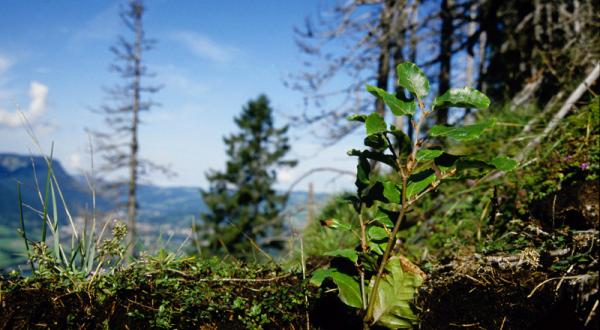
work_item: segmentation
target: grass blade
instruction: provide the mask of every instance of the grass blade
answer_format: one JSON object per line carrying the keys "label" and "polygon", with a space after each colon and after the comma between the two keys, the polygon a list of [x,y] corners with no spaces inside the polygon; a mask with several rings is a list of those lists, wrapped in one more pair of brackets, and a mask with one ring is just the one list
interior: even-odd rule
{"label": "grass blade", "polygon": [[42,231],[41,242],[45,242],[46,238],[46,233],[47,227],[46,222],[47,220],[48,202],[49,186],[51,182],[52,170],[52,161],[54,144],[52,142],[51,146],[50,157],[46,158],[47,166],[47,176],[45,185],[45,189],[43,207],[43,216]]}

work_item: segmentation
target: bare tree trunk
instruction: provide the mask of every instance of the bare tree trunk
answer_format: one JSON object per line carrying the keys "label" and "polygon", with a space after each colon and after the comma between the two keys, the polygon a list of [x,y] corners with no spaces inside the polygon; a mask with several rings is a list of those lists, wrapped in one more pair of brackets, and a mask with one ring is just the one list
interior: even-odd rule
{"label": "bare tree trunk", "polygon": [[[420,2],[420,0],[413,0],[411,12],[410,25],[409,50],[409,59],[412,63],[416,63],[417,59],[417,54],[418,38],[417,34],[418,30],[418,17]],[[407,124],[407,134],[412,140],[417,137],[413,137],[414,133],[414,127],[409,121]]]}
{"label": "bare tree trunk", "polygon": [[138,139],[139,112],[140,106],[141,77],[142,73],[141,63],[142,43],[143,38],[142,29],[141,16],[137,16],[135,22],[134,78],[133,85],[132,116],[130,152],[128,199],[127,205],[128,211],[129,237],[128,256],[133,256],[135,253],[135,248],[137,236],[136,229],[137,205],[137,194],[138,168],[139,164],[138,159],[138,152],[139,148]]}
{"label": "bare tree trunk", "polygon": [[486,73],[485,60],[486,62],[486,56],[487,36],[485,31],[480,33],[479,44],[479,59],[478,76],[477,89],[485,93],[486,91],[486,87],[484,84],[484,77]]}
{"label": "bare tree trunk", "polygon": [[[395,16],[392,21],[393,22],[391,30],[393,34],[393,40],[394,48],[392,56],[393,68],[395,68],[404,61],[403,51],[404,47],[404,40],[406,32],[407,23],[406,19],[408,15],[407,10],[405,10],[406,0],[398,0],[394,3],[394,7],[393,11]],[[394,118],[394,125],[399,129],[403,131],[405,126],[404,120],[404,116],[398,116]],[[400,99],[404,99],[404,89],[400,86],[396,86],[395,91],[396,96]],[[411,125],[408,122],[406,126]]]}
{"label": "bare tree trunk", "polygon": [[[467,52],[466,69],[466,86],[472,87],[473,83],[474,69],[474,57],[471,53]],[[476,31],[476,22],[475,22],[477,7],[477,3],[473,3],[470,8],[470,17],[472,21],[468,24],[467,33],[468,38],[474,35]]]}
{"label": "bare tree trunk", "polygon": [[[451,9],[453,5],[453,0],[442,0],[441,3],[440,13],[442,24],[440,39],[440,68],[438,82],[438,94],[440,95],[450,88],[452,48],[453,20]],[[436,114],[437,124],[446,124],[448,121],[448,108],[436,109]]]}
{"label": "bare tree trunk", "polygon": [[[380,47],[380,52],[378,60],[377,83],[377,87],[387,91],[388,87],[390,58],[390,26],[393,8],[393,0],[386,0],[383,5],[380,18],[380,29],[381,33],[379,41]],[[383,116],[385,113],[385,106],[382,100],[376,97],[375,106],[375,111]]]}
{"label": "bare tree trunk", "polygon": [[557,113],[555,114],[542,133],[538,135],[523,148],[520,154],[515,157],[516,160],[521,161],[525,159],[531,150],[537,146],[547,135],[555,129],[558,124],[566,115],[586,91],[593,85],[600,75],[600,64],[596,63],[593,69],[580,85],[573,91],[567,100]]}

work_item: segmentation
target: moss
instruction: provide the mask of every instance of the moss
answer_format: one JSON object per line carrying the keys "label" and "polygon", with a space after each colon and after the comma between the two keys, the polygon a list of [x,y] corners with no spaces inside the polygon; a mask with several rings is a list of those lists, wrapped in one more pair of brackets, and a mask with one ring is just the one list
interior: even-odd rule
{"label": "moss", "polygon": [[218,259],[174,258],[165,253],[154,256],[143,257],[128,267],[93,278],[78,279],[74,283],[70,277],[58,273],[24,278],[0,278],[2,286],[2,303],[0,307],[0,324],[13,328],[26,328],[36,324],[45,324],[53,328],[102,328],[105,324],[110,328],[172,328],[175,324],[179,328],[197,328],[201,325],[210,328],[235,329],[274,329],[297,328],[304,325],[307,311],[305,297],[317,297],[317,291],[309,291],[298,274],[285,272],[276,266],[248,264]]}

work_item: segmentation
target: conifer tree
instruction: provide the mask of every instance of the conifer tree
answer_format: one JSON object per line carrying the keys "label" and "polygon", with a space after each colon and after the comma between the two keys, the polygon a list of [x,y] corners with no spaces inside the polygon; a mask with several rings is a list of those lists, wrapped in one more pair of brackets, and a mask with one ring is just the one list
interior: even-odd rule
{"label": "conifer tree", "polygon": [[206,176],[209,182],[209,188],[200,193],[209,210],[202,217],[204,224],[203,242],[207,252],[214,254],[229,254],[239,258],[249,257],[255,249],[253,242],[263,249],[271,250],[283,247],[285,241],[281,235],[283,227],[283,220],[280,216],[288,196],[279,194],[274,190],[273,185],[276,181],[276,169],[284,167],[292,167],[297,162],[283,159],[290,149],[287,135],[288,126],[275,129],[270,105],[266,96],[262,95],[255,100],[249,101],[239,116],[234,119],[240,131],[224,138],[229,158],[224,171],[210,171]]}

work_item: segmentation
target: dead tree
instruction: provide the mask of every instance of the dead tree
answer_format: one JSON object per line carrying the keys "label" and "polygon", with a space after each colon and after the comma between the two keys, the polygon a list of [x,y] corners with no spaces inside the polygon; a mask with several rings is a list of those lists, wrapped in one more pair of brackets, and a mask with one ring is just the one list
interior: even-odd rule
{"label": "dead tree", "polygon": [[140,158],[138,137],[141,113],[148,111],[157,104],[146,96],[157,92],[161,87],[144,84],[147,78],[152,77],[144,63],[144,54],[155,46],[155,40],[146,38],[143,23],[143,18],[146,8],[141,0],[130,0],[126,6],[121,10],[120,16],[123,24],[127,29],[130,35],[120,36],[117,43],[110,49],[115,58],[110,70],[118,74],[123,83],[106,89],[108,96],[109,102],[96,111],[105,116],[106,131],[91,131],[97,145],[96,150],[101,154],[104,161],[99,170],[104,174],[118,176],[109,186],[114,193],[121,196],[125,193],[127,197],[125,201],[121,200],[116,204],[121,207],[125,207],[127,211],[129,238],[128,242],[129,246],[128,255],[133,255],[136,241],[137,189],[141,177],[153,170],[169,173],[167,168],[155,164],[148,160]]}
{"label": "dead tree", "polygon": [[[305,59],[303,63],[304,71],[289,77],[286,83],[289,87],[304,94],[305,110],[302,115],[291,119],[300,125],[321,124],[327,129],[318,129],[315,134],[324,139],[324,144],[333,144],[354,130],[358,126],[345,120],[348,115],[355,113],[366,113],[374,110],[384,115],[386,111],[383,103],[379,100],[373,102],[371,97],[364,97],[364,85],[369,83],[385,90],[389,88],[389,81],[394,74],[396,61],[403,58],[404,39],[409,25],[405,18],[408,0],[354,0],[337,4],[317,17],[316,23],[310,18],[306,18],[304,26],[295,30],[297,44]],[[338,79],[347,80],[348,83],[338,88],[333,88],[331,82]]]}

